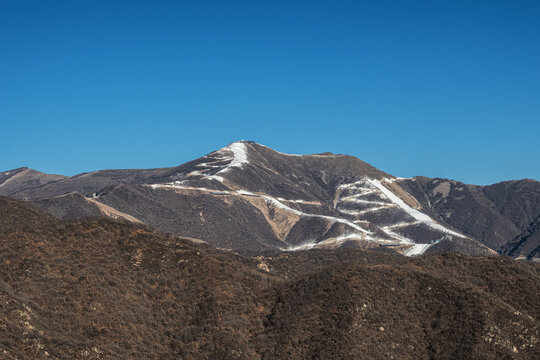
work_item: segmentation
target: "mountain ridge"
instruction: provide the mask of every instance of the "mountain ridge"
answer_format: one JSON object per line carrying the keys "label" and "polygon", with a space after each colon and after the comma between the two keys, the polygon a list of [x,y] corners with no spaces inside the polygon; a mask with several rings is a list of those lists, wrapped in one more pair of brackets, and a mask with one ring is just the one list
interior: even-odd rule
{"label": "mountain ridge", "polygon": [[[390,246],[402,254],[417,255],[431,249],[444,248],[440,241],[444,239],[445,247],[481,254],[493,253],[524,230],[540,211],[540,182],[530,180],[498,183],[485,187],[465,184],[450,180],[424,178],[399,178],[386,173],[352,156],[327,153],[307,155],[285,154],[251,141],[239,141],[176,167],[147,169],[100,170],[40,183],[38,188],[22,183],[15,187],[19,191],[4,194],[0,182],[0,194],[27,200],[61,218],[103,214],[96,206],[100,204],[114,210],[108,211],[141,221],[161,231],[203,240],[220,247],[247,253],[262,253],[273,249],[298,250],[316,247],[356,247]],[[59,195],[75,193],[83,197],[69,203]]]}

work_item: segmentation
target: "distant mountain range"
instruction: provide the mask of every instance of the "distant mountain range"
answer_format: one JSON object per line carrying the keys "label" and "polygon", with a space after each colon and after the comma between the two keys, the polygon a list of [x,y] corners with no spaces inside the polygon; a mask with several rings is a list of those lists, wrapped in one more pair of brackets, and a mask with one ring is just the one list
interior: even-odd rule
{"label": "distant mountain range", "polygon": [[27,168],[21,168],[0,173],[0,195],[28,201],[60,220],[90,216],[104,216],[149,225],[158,231],[188,238],[242,254],[263,255],[282,250],[291,251],[316,248],[362,248],[385,247],[405,255],[411,255],[450,250],[472,255],[502,253],[517,258],[540,260],[539,216],[540,212],[540,182],[533,180],[508,181],[486,186],[470,185],[451,180],[421,177],[399,178],[388,174],[352,156],[327,153],[308,155],[285,154],[250,141],[240,141],[176,167],[140,170],[103,170],[70,177],[46,174]]}

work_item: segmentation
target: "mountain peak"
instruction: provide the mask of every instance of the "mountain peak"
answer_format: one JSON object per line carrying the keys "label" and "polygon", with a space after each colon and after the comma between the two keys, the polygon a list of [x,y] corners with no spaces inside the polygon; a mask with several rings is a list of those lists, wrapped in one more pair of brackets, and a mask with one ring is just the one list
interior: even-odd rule
{"label": "mountain peak", "polygon": [[[343,157],[348,155],[337,154],[330,152],[325,152],[313,154],[295,154],[282,152],[266,145],[250,140],[243,140],[243,139],[232,143],[221,149],[229,148],[231,146],[237,144],[243,144],[248,146],[259,151],[265,151],[269,150],[276,154],[293,157]],[[349,157],[354,157],[353,155]]]}
{"label": "mountain peak", "polygon": [[33,170],[27,167],[20,167],[18,168],[12,169],[2,172],[0,172],[0,176],[6,176],[13,175],[22,171],[29,170]]}
{"label": "mountain peak", "polygon": [[46,184],[66,178],[66,176],[49,174],[44,173],[25,167],[19,168],[0,173],[0,195],[6,196],[10,196],[20,191],[39,187]]}

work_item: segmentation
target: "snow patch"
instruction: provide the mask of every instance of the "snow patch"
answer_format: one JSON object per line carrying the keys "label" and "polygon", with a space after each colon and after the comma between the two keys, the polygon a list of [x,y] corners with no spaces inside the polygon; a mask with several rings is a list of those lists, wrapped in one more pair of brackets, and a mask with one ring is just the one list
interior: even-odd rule
{"label": "snow patch", "polygon": [[223,183],[225,179],[223,177],[216,175],[205,175],[205,177],[209,179],[218,181]]}
{"label": "snow patch", "polygon": [[287,202],[293,203],[297,203],[313,205],[322,205],[320,202],[316,201],[312,201],[297,199],[286,199],[279,197],[278,196],[277,200]]}
{"label": "snow patch", "polygon": [[397,205],[408,214],[415,219],[429,226],[434,229],[463,238],[465,238],[465,236],[449,229],[437,223],[427,215],[417,210],[412,208],[408,205],[400,198],[390,190],[383,185],[379,180],[371,179],[367,179],[368,182],[379,189],[382,193],[388,197],[393,203]]}
{"label": "snow patch", "polygon": [[411,244],[411,245],[415,244],[413,240],[412,240],[393,231],[391,227],[385,226],[387,227],[381,227],[381,230],[392,238],[396,239],[397,240],[401,243],[406,244]]}
{"label": "snow patch", "polygon": [[285,251],[299,251],[308,250],[313,248],[319,243],[317,243],[314,241],[308,241],[301,244],[284,248],[280,248],[280,250]]}
{"label": "snow patch", "polygon": [[371,204],[383,206],[384,205],[389,205],[389,204],[385,202],[381,202],[368,200],[351,198],[349,198],[339,202],[340,203],[348,203],[367,204]]}
{"label": "snow patch", "polygon": [[228,150],[233,153],[233,157],[230,163],[226,167],[216,173],[223,173],[227,171],[232,167],[241,167],[244,165],[249,163],[247,155],[247,148],[244,142],[236,142],[229,145],[221,150]]}
{"label": "snow patch", "polygon": [[148,185],[150,188],[155,189],[176,189],[174,188],[189,190],[202,191],[204,192],[215,191],[210,189],[202,187],[194,187],[186,186],[174,183],[170,183],[166,184],[152,184]]}
{"label": "snow patch", "polygon": [[419,221],[415,221],[413,222],[401,222],[391,225],[387,226],[386,228],[392,229],[404,227],[413,226],[421,224],[421,222]]}
{"label": "snow patch", "polygon": [[430,246],[431,248],[431,244],[415,244],[404,254],[407,256],[414,256],[423,254]]}

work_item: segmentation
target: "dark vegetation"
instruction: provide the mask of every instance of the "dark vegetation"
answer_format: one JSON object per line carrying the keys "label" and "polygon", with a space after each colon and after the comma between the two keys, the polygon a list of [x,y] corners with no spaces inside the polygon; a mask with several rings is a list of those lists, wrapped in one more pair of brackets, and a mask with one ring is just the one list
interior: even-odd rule
{"label": "dark vegetation", "polygon": [[0,198],[0,359],[390,359],[536,359],[540,350],[540,268],[538,264],[501,257],[472,257],[453,253],[433,254],[415,258],[405,258],[387,249],[364,250],[360,249],[319,250],[291,253],[276,253],[263,257],[244,257],[152,231],[144,226],[96,218],[60,222],[24,202]]}

